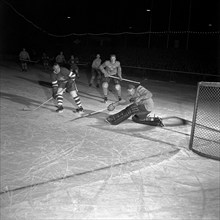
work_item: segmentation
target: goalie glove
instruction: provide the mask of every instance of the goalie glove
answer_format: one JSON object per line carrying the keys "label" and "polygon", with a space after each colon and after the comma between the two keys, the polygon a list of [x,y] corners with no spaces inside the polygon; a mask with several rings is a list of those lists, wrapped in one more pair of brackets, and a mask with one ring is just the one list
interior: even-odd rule
{"label": "goalie glove", "polygon": [[111,103],[107,108],[108,111],[113,111],[115,109],[119,102],[117,101],[118,102]]}

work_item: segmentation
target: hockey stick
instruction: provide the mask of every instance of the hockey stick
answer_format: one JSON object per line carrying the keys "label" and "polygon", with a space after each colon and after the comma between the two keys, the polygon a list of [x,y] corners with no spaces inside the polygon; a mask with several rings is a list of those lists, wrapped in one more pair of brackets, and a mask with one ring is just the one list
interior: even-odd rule
{"label": "hockey stick", "polygon": [[[23,111],[34,111],[38,109],[42,106],[47,103],[54,98],[52,97],[54,96],[51,97],[47,100],[37,107],[33,109],[27,108],[23,108]],[[65,92],[66,88],[65,88],[59,93],[58,94],[64,93],[62,92]]]}
{"label": "hockey stick", "polygon": [[[70,121],[73,121],[83,118],[91,116],[102,112],[106,110],[110,111],[109,110],[108,107],[109,109],[109,105],[107,108],[102,109],[89,113],[82,115],[79,117],[73,119]],[[116,106],[123,101],[115,101],[117,102],[112,102],[114,103],[110,104],[111,105],[115,104]]]}
{"label": "hockey stick", "polygon": [[34,63],[38,63],[39,61],[38,59],[37,61],[27,60],[22,59],[19,61],[29,62]]}
{"label": "hockey stick", "polygon": [[[135,81],[123,78],[122,77],[122,81],[125,81],[133,83],[140,84],[140,82]],[[108,77],[120,80],[120,78],[118,77],[112,76],[108,76]]]}

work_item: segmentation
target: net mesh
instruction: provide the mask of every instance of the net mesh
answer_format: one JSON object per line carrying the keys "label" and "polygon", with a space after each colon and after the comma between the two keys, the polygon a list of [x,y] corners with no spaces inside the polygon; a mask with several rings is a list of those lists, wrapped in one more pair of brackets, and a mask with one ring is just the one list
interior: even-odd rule
{"label": "net mesh", "polygon": [[199,154],[210,158],[220,160],[220,83],[216,82],[200,82],[198,85],[196,101],[194,109],[192,128],[190,142],[190,149]]}

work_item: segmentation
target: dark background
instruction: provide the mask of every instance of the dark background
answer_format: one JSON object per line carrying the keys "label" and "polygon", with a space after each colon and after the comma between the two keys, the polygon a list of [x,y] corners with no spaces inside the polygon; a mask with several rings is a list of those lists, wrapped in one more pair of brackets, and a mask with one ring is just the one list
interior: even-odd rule
{"label": "dark background", "polygon": [[[32,59],[37,59],[45,52],[52,57],[56,56],[62,50],[67,58],[72,54],[79,57],[81,61],[90,62],[94,57],[96,53],[100,53],[103,59],[107,59],[110,53],[116,53],[118,58],[122,64],[161,69],[168,69],[212,74],[219,75],[219,38],[220,34],[219,30],[219,1],[215,0],[206,1],[194,0],[164,0],[126,1],[114,0],[108,1],[82,0],[78,1],[72,0],[55,1],[49,0],[0,0],[0,29],[1,33],[0,38],[0,54],[11,54],[18,55],[23,47],[30,53]],[[148,13],[146,9],[152,9]]]}

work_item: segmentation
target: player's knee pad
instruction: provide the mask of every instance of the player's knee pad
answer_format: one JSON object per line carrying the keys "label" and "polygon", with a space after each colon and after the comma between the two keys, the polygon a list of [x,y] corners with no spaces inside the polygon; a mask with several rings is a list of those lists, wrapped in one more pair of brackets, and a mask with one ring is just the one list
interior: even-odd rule
{"label": "player's knee pad", "polygon": [[108,87],[108,83],[107,82],[103,82],[102,87],[104,88],[102,89],[107,89]]}
{"label": "player's knee pad", "polygon": [[116,90],[119,91],[121,90],[121,88],[120,84],[116,84],[115,87]]}
{"label": "player's knee pad", "polygon": [[70,92],[70,94],[73,98],[77,96],[77,94],[76,90],[74,90]]}

